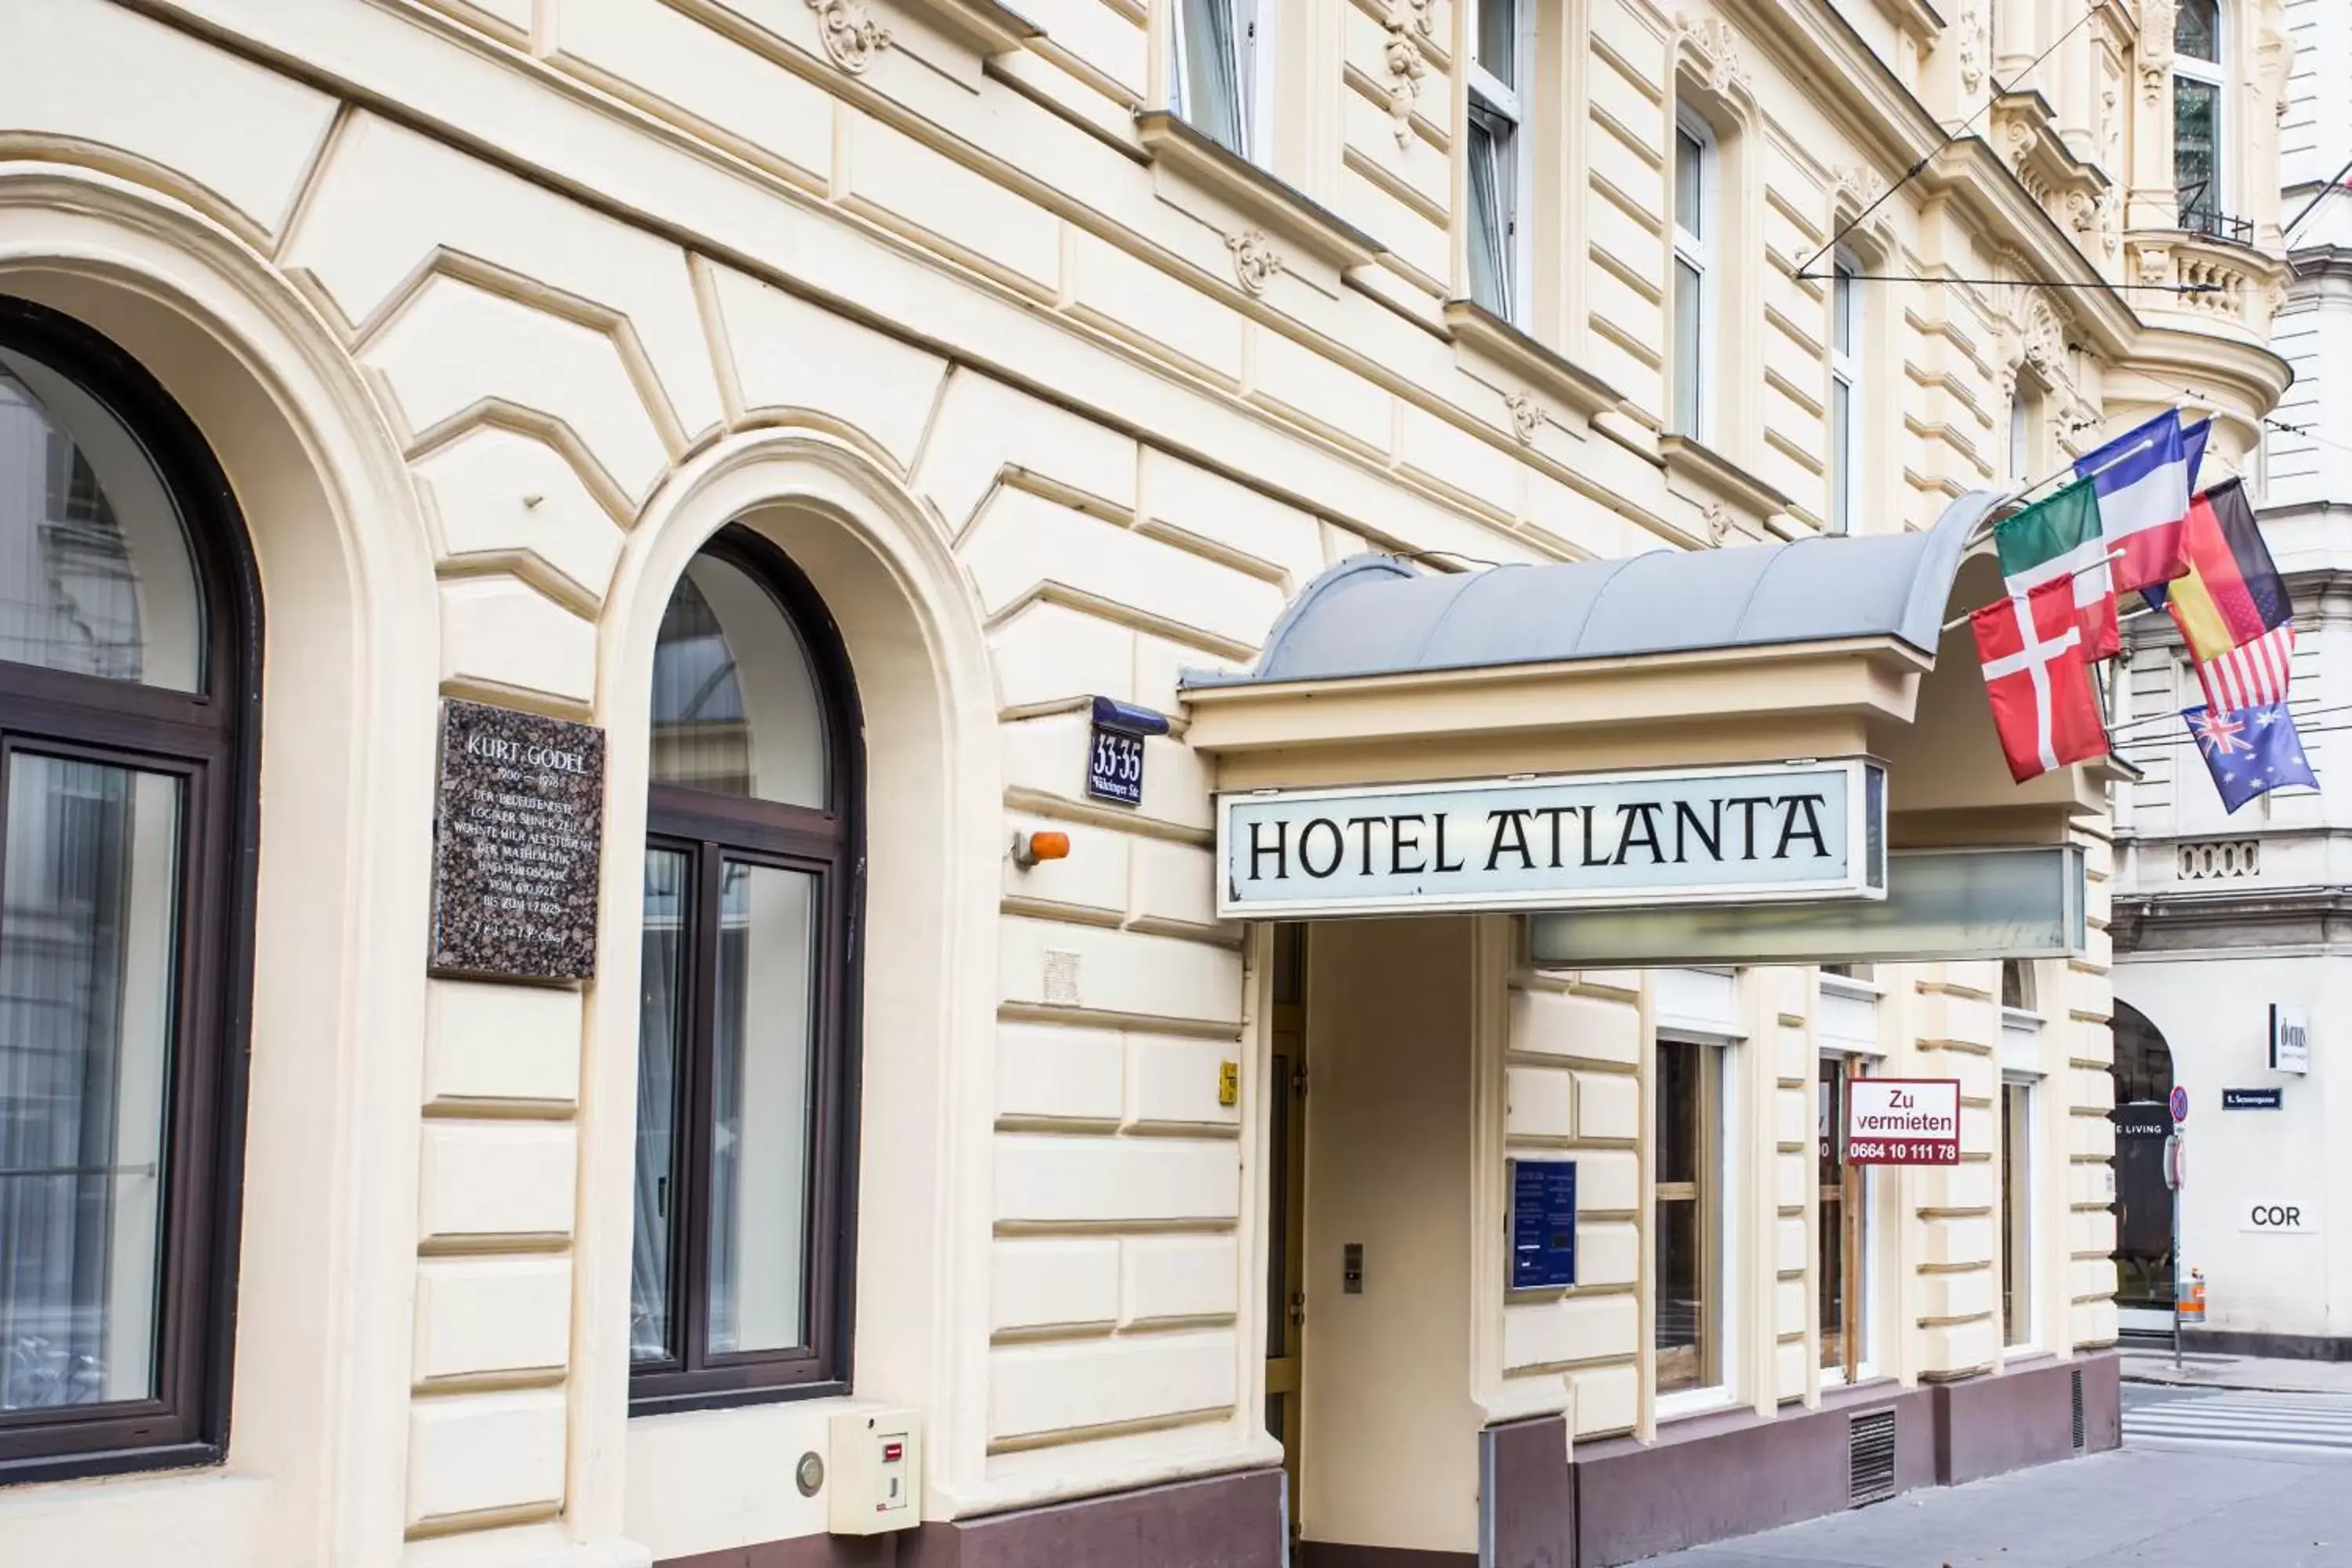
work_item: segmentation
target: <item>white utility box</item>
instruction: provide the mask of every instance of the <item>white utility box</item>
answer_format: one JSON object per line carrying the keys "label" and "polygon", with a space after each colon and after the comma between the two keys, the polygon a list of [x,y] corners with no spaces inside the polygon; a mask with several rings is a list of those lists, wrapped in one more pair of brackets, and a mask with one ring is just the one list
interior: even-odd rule
{"label": "white utility box", "polygon": [[832,1416],[829,1430],[828,1528],[833,1534],[864,1536],[913,1528],[920,1521],[921,1453],[919,1415],[912,1410],[852,1411]]}

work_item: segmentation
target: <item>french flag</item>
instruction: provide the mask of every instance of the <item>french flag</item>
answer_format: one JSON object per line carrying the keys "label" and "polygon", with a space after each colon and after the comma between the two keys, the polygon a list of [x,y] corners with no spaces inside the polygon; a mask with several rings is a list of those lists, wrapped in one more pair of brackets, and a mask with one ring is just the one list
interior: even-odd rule
{"label": "french flag", "polygon": [[2181,576],[2189,567],[2182,547],[2183,530],[2210,425],[2210,419],[2184,430],[2177,409],[2168,411],[2079,458],[2074,466],[2077,478],[2091,479],[2096,491],[2102,537],[2112,553],[2114,584],[2118,592],[2145,588]]}

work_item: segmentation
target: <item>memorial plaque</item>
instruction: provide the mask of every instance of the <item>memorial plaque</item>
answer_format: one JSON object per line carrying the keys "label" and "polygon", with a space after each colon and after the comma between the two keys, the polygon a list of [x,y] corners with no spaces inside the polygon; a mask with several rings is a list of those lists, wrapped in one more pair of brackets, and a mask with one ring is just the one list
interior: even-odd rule
{"label": "memorial plaque", "polygon": [[450,699],[444,703],[436,820],[432,973],[457,976],[561,982],[584,980],[593,974],[604,789],[604,737],[600,728]]}

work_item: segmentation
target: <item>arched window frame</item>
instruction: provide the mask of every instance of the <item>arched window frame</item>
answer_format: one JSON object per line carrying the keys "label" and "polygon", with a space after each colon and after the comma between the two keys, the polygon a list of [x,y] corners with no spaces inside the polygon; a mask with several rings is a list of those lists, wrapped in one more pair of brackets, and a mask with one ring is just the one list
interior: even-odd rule
{"label": "arched window frame", "polygon": [[182,516],[205,624],[203,678],[194,692],[16,663],[0,663],[0,813],[18,756],[57,756],[165,774],[182,782],[171,1044],[165,1090],[163,1182],[159,1225],[153,1398],[0,1412],[0,1484],[212,1464],[225,1458],[231,1388],[253,954],[262,621],[260,587],[242,518],[225,474],[195,426],[140,363],[95,331],[58,311],[0,295],[0,342],[69,376],[115,416],[141,445]]}
{"label": "arched window frame", "polygon": [[[646,847],[683,851],[692,858],[698,933],[688,947],[689,1021],[672,1129],[680,1205],[671,1222],[667,1313],[678,1339],[666,1360],[631,1363],[630,1409],[638,1415],[845,1394],[851,1384],[859,1084],[865,785],[861,717],[844,640],[819,594],[781,549],[742,523],[721,528],[700,552],[741,571],[772,595],[802,640],[820,702],[827,743],[826,806],[819,809],[661,784],[649,784]],[[805,1345],[716,1357],[709,1352],[712,1029],[719,886],[711,872],[730,858],[817,873],[823,888],[812,1037],[816,1080],[810,1117],[810,1187],[804,1263]]]}

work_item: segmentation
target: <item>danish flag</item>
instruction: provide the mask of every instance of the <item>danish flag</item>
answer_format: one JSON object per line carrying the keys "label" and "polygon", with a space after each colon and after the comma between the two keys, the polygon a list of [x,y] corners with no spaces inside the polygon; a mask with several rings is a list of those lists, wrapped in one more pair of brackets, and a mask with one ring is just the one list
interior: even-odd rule
{"label": "danish flag", "polygon": [[2215,713],[2231,713],[2287,701],[2295,633],[2291,623],[2281,626],[2196,668],[2209,709]]}

